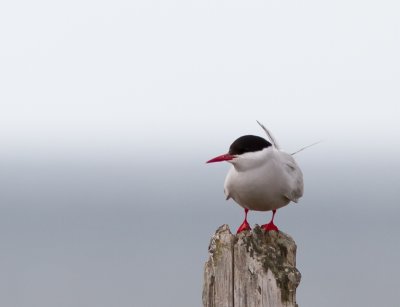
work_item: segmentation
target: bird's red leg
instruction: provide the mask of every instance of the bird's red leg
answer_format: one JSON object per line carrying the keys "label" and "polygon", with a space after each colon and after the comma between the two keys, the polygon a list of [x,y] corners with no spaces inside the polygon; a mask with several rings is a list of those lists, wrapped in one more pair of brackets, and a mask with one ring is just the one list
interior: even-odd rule
{"label": "bird's red leg", "polygon": [[264,230],[269,231],[273,230],[275,231],[279,231],[278,227],[273,223],[274,218],[276,211],[277,210],[273,210],[273,213],[271,221],[267,224],[265,224],[261,226]]}
{"label": "bird's red leg", "polygon": [[237,233],[239,233],[243,231],[250,230],[251,230],[251,228],[248,222],[247,221],[247,216],[249,209],[245,208],[247,209],[243,209],[245,210],[245,218],[243,222],[239,228],[238,227]]}

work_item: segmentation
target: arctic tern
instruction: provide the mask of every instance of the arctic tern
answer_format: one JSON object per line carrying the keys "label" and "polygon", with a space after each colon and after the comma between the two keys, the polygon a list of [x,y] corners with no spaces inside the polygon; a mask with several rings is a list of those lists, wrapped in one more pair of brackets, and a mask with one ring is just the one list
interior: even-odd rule
{"label": "arctic tern", "polygon": [[224,191],[227,201],[230,197],[243,208],[245,212],[245,217],[243,222],[236,233],[251,229],[247,219],[247,214],[249,210],[256,211],[273,211],[271,221],[261,227],[267,231],[273,230],[279,231],[274,222],[276,210],[287,205],[291,202],[297,202],[303,195],[304,184],[303,183],[303,174],[292,155],[281,150],[276,140],[273,136],[270,131],[257,121],[260,126],[266,133],[269,141],[261,137],[252,135],[245,135],[240,137],[233,142],[230,147],[228,153],[216,157],[206,162],[209,163],[226,161],[232,164],[225,180]]}

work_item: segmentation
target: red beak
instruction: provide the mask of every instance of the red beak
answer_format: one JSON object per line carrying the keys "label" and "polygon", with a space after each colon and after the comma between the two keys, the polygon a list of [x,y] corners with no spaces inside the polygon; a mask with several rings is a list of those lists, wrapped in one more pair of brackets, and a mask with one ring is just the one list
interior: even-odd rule
{"label": "red beak", "polygon": [[224,154],[219,156],[218,156],[206,162],[207,163],[211,163],[218,162],[227,161],[231,160],[235,158],[235,156],[228,154]]}

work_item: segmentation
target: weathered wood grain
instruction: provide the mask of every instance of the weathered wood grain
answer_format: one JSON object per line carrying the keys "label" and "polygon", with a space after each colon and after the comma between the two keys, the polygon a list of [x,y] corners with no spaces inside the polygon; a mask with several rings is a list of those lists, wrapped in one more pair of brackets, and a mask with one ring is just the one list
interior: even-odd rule
{"label": "weathered wood grain", "polygon": [[205,265],[203,292],[203,307],[296,307],[296,289],[299,284],[301,275],[296,268],[296,244],[291,237],[281,232],[278,233],[274,231],[266,232],[257,226],[251,231],[246,231],[236,235],[231,234],[228,225],[223,225],[216,232],[211,240],[209,248],[209,258]]}

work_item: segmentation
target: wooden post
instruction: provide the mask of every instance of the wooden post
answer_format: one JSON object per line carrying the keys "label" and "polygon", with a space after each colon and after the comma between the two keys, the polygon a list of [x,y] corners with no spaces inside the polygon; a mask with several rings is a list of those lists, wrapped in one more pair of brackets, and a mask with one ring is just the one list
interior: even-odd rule
{"label": "wooden post", "polygon": [[244,231],[234,236],[230,231],[228,225],[221,225],[211,239],[209,250],[209,258],[205,265],[203,291],[203,307],[297,307],[295,293],[300,282],[301,274],[295,267],[296,257],[296,244],[291,237],[281,232],[270,231],[266,232],[257,226],[251,231]]}

